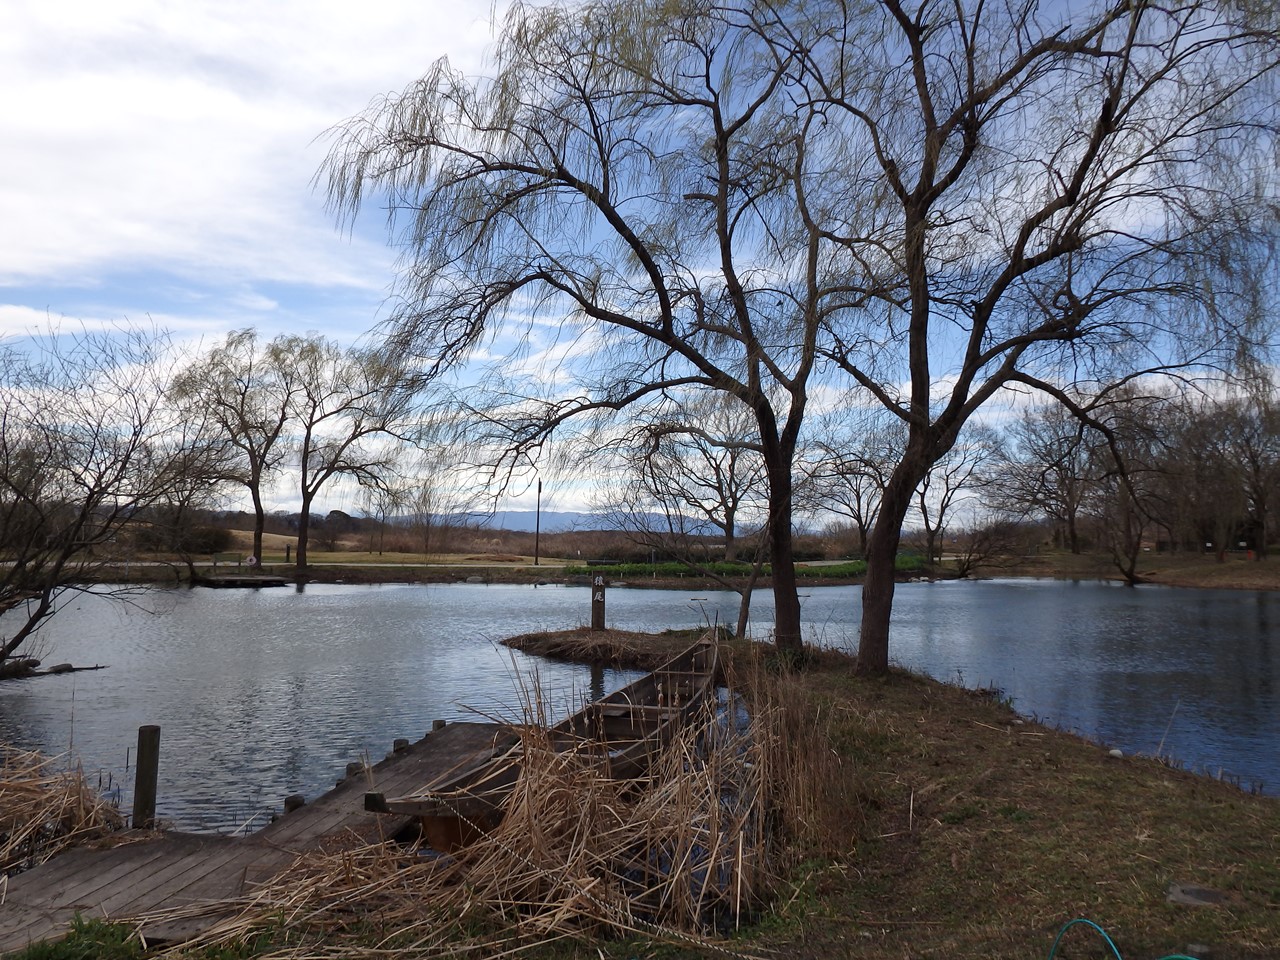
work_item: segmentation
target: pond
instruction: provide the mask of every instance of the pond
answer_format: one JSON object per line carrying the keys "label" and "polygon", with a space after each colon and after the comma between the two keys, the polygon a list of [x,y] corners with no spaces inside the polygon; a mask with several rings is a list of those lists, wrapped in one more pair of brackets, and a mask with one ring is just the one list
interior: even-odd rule
{"label": "pond", "polygon": [[[127,608],[93,596],[72,595],[41,637],[47,663],[106,664],[108,669],[0,683],[0,739],[77,759],[128,805],[126,769],[138,725],[162,726],[159,816],[184,829],[226,831],[250,821],[259,824],[291,792],[314,797],[332,785],[349,761],[383,757],[396,737],[420,737],[435,719],[517,718],[534,687],[556,717],[635,675],[552,663],[509,652],[496,641],[515,633],[580,625],[589,618],[589,590],[583,586],[459,585],[331,585],[240,591],[197,589],[155,590]],[[1194,768],[1274,792],[1280,785],[1280,705],[1276,687],[1280,663],[1271,625],[1280,623],[1280,598],[1265,593],[1118,587],[1100,582],[1000,581],[900,584],[894,613],[893,661],[950,682],[999,687],[1021,712],[1133,752],[1164,753]],[[734,621],[737,598],[732,593],[613,588],[608,595],[609,625],[640,631]],[[858,587],[813,587],[802,600],[806,639],[825,646],[853,647],[858,621]],[[756,595],[752,629],[767,636],[772,598],[765,591]]]}

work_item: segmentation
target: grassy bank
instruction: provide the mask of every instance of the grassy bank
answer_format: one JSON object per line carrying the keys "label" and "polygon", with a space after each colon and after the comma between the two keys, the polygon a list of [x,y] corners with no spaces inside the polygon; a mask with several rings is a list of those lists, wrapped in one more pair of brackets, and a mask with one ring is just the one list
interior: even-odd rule
{"label": "grassy bank", "polygon": [[[1189,944],[1211,944],[1214,958],[1274,956],[1280,941],[1280,800],[1245,795],[1231,786],[1199,778],[1151,759],[1113,759],[1103,746],[1019,719],[993,697],[901,674],[877,681],[857,680],[837,658],[806,675],[806,693],[816,713],[825,708],[841,718],[832,730],[833,744],[850,767],[848,788],[858,790],[866,818],[847,860],[822,861],[794,880],[800,893],[793,905],[776,910],[777,935],[762,933],[761,945],[813,944],[807,955],[1024,958],[1044,956],[1056,928],[1073,917],[1088,917],[1105,926],[1128,957],[1153,957],[1186,950]],[[1190,907],[1166,902],[1171,883],[1210,887],[1224,896],[1217,907]]]}
{"label": "grassy bank", "polygon": [[[672,944],[671,938],[568,936],[559,927],[553,943],[517,923],[522,911],[508,913],[503,950],[521,947],[531,956],[612,958],[734,955],[869,960],[893,957],[1043,959],[1064,922],[1084,916],[1106,928],[1127,960],[1162,957],[1206,944],[1214,960],[1256,960],[1276,956],[1280,938],[1280,799],[1252,795],[1149,758],[1112,758],[1105,747],[1013,715],[994,692],[967,690],[900,673],[874,680],[855,678],[845,657],[824,652],[801,674],[775,677],[774,700],[787,706],[787,724],[820,762],[795,774],[793,803],[805,809],[797,829],[794,809],[770,895],[746,927],[712,937],[714,947]],[[351,911],[339,929],[294,922],[219,948],[221,957],[270,955],[286,945],[301,949],[292,956],[370,956],[387,931],[378,918]],[[520,638],[521,647],[598,662],[657,655],[686,643],[686,637],[570,631]],[[1058,958],[1109,957],[1096,934],[1079,926],[1068,932]],[[1209,888],[1213,905],[1191,906],[1168,902],[1173,886]],[[466,929],[473,933],[496,921],[473,902]],[[726,645],[738,664],[760,659],[757,647]],[[452,955],[450,943],[438,943],[428,955]]]}
{"label": "grassy bank", "polygon": [[[1145,582],[1159,585],[1218,589],[1280,590],[1280,556],[1259,561],[1237,551],[1219,561],[1213,554],[1169,553],[1149,552],[1139,559],[1137,574]],[[1037,557],[1012,559],[988,564],[980,569],[983,576],[1033,576],[1082,579],[1117,579],[1117,568],[1106,555],[1098,554],[1048,553]]]}
{"label": "grassy bank", "polygon": [[[310,551],[311,566],[300,576],[277,543],[263,555],[263,572],[313,582],[384,583],[454,583],[477,578],[488,583],[588,583],[592,575],[600,573],[633,587],[719,589],[720,583],[675,563],[643,563],[591,566],[543,555],[536,566],[532,556],[501,552],[435,554],[376,552],[347,549]],[[1151,552],[1141,556],[1137,573],[1143,582],[1157,585],[1225,589],[1280,590],[1280,557],[1259,561],[1234,552],[1220,561],[1213,555]],[[1049,551],[1031,556],[992,558],[976,567],[974,577],[1025,577],[1098,580],[1119,580],[1117,568],[1107,555],[1098,553],[1076,555]],[[95,580],[170,583],[186,580],[186,566],[175,557],[141,557],[97,569]],[[801,582],[828,584],[860,583],[865,573],[865,561],[851,561],[798,564],[796,570]],[[957,576],[957,563],[948,559],[930,568],[916,555],[904,554],[897,559],[898,579],[922,577],[948,578]],[[744,564],[712,564],[716,573],[744,584],[750,569]],[[216,572],[244,572],[233,563],[221,562]],[[208,557],[199,559],[201,573],[213,572]],[[764,590],[770,584],[767,569],[756,586]]]}

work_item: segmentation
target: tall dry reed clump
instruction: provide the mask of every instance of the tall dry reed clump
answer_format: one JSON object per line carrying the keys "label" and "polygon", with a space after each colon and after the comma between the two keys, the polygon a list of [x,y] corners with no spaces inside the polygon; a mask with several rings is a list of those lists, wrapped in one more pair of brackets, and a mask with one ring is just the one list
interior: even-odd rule
{"label": "tall dry reed clump", "polygon": [[[823,804],[843,778],[821,717],[807,712],[791,678],[752,669],[733,679],[742,693],[721,691],[719,705],[654,754],[643,780],[619,781],[603,775],[598,750],[554,751],[544,728],[531,724],[522,731],[524,754],[521,776],[496,827],[450,856],[389,844],[303,858],[259,892],[239,913],[201,936],[201,945],[226,944],[265,933],[278,944],[270,956],[335,956],[389,950],[401,956],[503,955],[564,938],[583,941],[632,936],[683,943],[709,944],[759,911],[796,856],[809,856],[836,840],[848,844],[848,813],[828,815]],[[177,919],[173,913],[143,921]]]}
{"label": "tall dry reed clump", "polygon": [[24,870],[43,862],[65,848],[100,837],[123,826],[123,820],[115,808],[87,784],[80,770],[54,770],[57,761],[35,753],[0,744],[0,877]]}

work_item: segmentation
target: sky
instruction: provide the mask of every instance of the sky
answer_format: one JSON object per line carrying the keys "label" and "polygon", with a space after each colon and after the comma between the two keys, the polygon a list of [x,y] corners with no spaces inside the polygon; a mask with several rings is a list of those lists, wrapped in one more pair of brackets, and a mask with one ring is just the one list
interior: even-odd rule
{"label": "sky", "polygon": [[[170,331],[179,342],[211,345],[232,329],[255,326],[263,337],[313,331],[350,343],[383,320],[395,259],[379,210],[365,209],[350,234],[340,231],[313,179],[327,152],[326,131],[363,111],[375,98],[403,90],[443,55],[467,75],[481,73],[506,0],[176,0],[2,0],[0,9],[0,340],[49,329],[139,324]],[[562,478],[541,503],[544,509],[585,509],[585,493]],[[506,509],[533,509],[536,495],[531,481],[505,498]],[[332,505],[351,510],[354,496],[346,491]],[[280,506],[296,499],[282,491]],[[547,330],[552,347],[558,330]]]}
{"label": "sky", "polygon": [[140,323],[169,330],[179,337],[212,342],[229,330],[253,325],[263,334],[315,331],[343,341],[355,340],[380,320],[395,262],[378,211],[365,212],[353,233],[340,233],[312,179],[326,154],[325,131],[364,110],[375,97],[402,90],[442,55],[468,74],[478,73],[494,33],[495,7],[481,0],[369,0],[357,4],[318,0],[6,0],[0,7],[0,330],[0,337],[30,334],[54,324],[81,326]]}
{"label": "sky", "polygon": [[[281,333],[316,332],[342,342],[354,342],[383,319],[396,259],[380,211],[365,209],[351,232],[340,231],[313,179],[327,152],[326,132],[383,96],[404,90],[442,56],[469,75],[481,74],[506,2],[484,0],[177,0],[3,0],[0,14],[0,338],[138,324],[171,332],[175,343],[207,348],[233,329],[256,327],[265,340]],[[322,508],[359,509],[358,493],[334,482]],[[268,494],[274,508],[297,509],[294,484],[286,477]],[[581,492],[560,495],[548,488],[543,509],[576,509],[585,506]],[[531,486],[507,492],[505,509],[534,509],[536,494]]]}

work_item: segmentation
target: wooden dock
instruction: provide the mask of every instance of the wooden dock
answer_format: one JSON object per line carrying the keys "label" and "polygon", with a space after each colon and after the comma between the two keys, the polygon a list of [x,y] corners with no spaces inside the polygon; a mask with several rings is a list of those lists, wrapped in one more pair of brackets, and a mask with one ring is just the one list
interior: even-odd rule
{"label": "wooden dock", "polygon": [[83,848],[69,851],[31,870],[0,881],[0,957],[33,943],[62,936],[75,916],[113,920],[147,916],[162,910],[185,909],[185,920],[143,928],[148,941],[174,941],[191,937],[228,915],[227,900],[252,893],[254,887],[272,878],[305,852],[345,844],[353,847],[393,837],[411,820],[365,812],[364,795],[369,789],[394,794],[412,792],[438,773],[515,742],[510,729],[491,723],[456,723],[445,726],[377,764],[351,776],[320,798],[279,818],[260,831],[243,837],[165,833],[103,849]]}
{"label": "wooden dock", "polygon": [[198,577],[193,581],[195,585],[208,587],[230,589],[254,589],[286,586],[290,582],[285,576],[251,573],[235,573],[227,574],[209,573]]}

